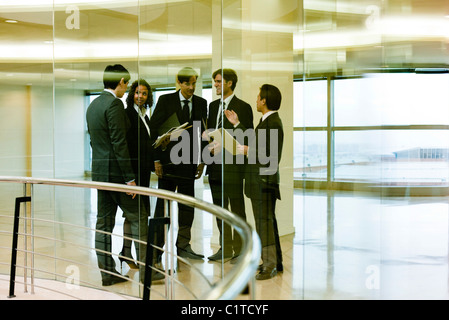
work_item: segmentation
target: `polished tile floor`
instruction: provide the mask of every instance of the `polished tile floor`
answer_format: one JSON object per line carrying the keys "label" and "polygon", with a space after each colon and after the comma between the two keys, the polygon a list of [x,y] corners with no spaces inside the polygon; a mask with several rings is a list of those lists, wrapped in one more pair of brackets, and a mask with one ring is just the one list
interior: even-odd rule
{"label": "polished tile floor", "polygon": [[[294,209],[295,232],[281,237],[284,260],[284,272],[269,280],[256,282],[254,294],[257,300],[287,300],[304,299],[308,300],[359,299],[365,300],[380,299],[438,299],[445,300],[449,298],[448,240],[449,230],[449,210],[447,197],[382,197],[354,192],[332,192],[295,190]],[[35,223],[35,232],[41,236],[35,239],[34,247],[39,254],[34,259],[36,286],[34,294],[24,293],[22,284],[18,284],[17,299],[134,299],[139,296],[140,288],[136,283],[117,284],[102,291],[91,289],[99,284],[99,274],[96,268],[94,252],[88,249],[93,243],[92,232],[88,229],[78,229],[72,225],[82,225],[90,229],[95,223],[95,191],[79,189],[67,191],[63,189],[43,186],[35,189],[35,194],[44,199],[58,199],[50,201],[35,201],[35,216],[42,220]],[[205,260],[198,261],[189,260],[194,269],[178,261],[175,278],[180,284],[175,284],[174,299],[191,299],[204,293],[207,288],[207,281],[216,281],[233,266],[228,262],[222,264]],[[11,198],[21,194],[21,187],[8,188],[3,194],[0,211],[0,299],[7,299],[10,236],[6,234],[10,227],[10,219],[2,216],[12,214]],[[215,218],[203,215],[195,215],[193,248],[207,257],[218,249]],[[152,299],[164,299],[166,288],[164,282],[153,283]],[[139,273],[123,265],[122,273],[137,281]],[[80,276],[82,286],[72,286],[65,278]],[[52,227],[44,220],[54,218],[65,223]],[[207,201],[211,199],[206,185],[199,193]],[[114,253],[120,252],[121,239],[116,239],[113,248]],[[119,234],[122,226],[122,218],[118,213],[116,229]],[[249,299],[249,295],[241,294],[236,299]],[[43,289],[50,284],[53,291]],[[47,274],[48,269],[58,276]],[[63,260],[54,260],[55,255]],[[53,241],[53,237],[64,241]]]}

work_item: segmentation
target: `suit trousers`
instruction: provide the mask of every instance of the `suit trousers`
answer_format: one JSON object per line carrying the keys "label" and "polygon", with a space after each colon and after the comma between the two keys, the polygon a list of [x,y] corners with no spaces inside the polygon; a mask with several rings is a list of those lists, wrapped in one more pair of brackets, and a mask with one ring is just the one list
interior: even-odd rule
{"label": "suit trousers", "polygon": [[[230,211],[246,221],[246,217],[243,187],[243,177],[235,177],[232,179],[226,179],[214,178],[209,176],[209,183],[214,204]],[[229,252],[232,254],[233,250],[235,255],[239,255],[242,248],[242,240],[238,232],[234,232],[230,225],[217,218],[217,224],[220,234],[220,244],[224,252]]]}
{"label": "suit trousers", "polygon": [[[178,234],[176,244],[177,248],[184,249],[190,244],[191,238],[191,229],[194,218],[194,208],[182,204],[178,204]],[[194,184],[195,180],[193,176],[189,177],[173,175],[172,177],[163,177],[158,179],[158,189],[162,189],[175,192],[189,196],[194,197]],[[158,198],[156,203],[155,214],[154,213],[155,218],[164,217],[165,199]],[[163,248],[164,242],[164,237],[163,226],[162,226],[156,230],[156,245]],[[160,259],[162,252],[158,252],[156,256]]]}
{"label": "suit trousers", "polygon": [[[111,234],[114,228],[115,224],[116,215],[118,207],[123,211],[123,215],[130,223],[133,238],[143,241],[147,241],[148,223],[148,212],[138,195],[133,200],[131,195],[125,195],[127,193],[101,190],[98,190],[97,215],[96,229],[98,230],[95,235],[95,247],[97,250],[97,258],[99,269],[115,273],[116,264],[111,254],[112,247],[111,238]],[[146,246],[135,241],[137,258],[140,262],[145,262]],[[105,279],[110,275],[106,272],[101,272],[102,278]],[[140,265],[141,276],[143,276],[144,265]]]}
{"label": "suit trousers", "polygon": [[276,196],[273,190],[262,188],[258,197],[251,199],[255,219],[256,229],[261,241],[262,251],[262,259],[264,267],[273,268],[282,263],[282,252],[280,242],[277,222],[275,214]]}

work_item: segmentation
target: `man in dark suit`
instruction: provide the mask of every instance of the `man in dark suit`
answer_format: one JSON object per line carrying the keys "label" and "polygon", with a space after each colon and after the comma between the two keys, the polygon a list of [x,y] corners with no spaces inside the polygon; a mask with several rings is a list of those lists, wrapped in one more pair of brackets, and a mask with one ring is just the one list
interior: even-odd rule
{"label": "man in dark suit", "polygon": [[[208,130],[220,129],[224,129],[233,134],[233,130],[241,127],[251,129],[253,128],[253,115],[251,106],[247,103],[237,97],[234,92],[238,79],[236,72],[231,69],[219,69],[213,73],[214,85],[216,89],[216,94],[222,97],[214,101],[209,106],[209,110],[207,124]],[[206,175],[208,175],[213,201],[213,203],[224,208],[229,209],[230,203],[230,211],[236,214],[244,220],[246,220],[245,206],[243,191],[243,180],[245,169],[245,163],[238,164],[236,156],[226,155],[227,151],[222,152],[219,140],[212,143],[218,145],[210,150],[215,153],[220,153],[219,163],[212,163],[207,165]],[[220,249],[213,255],[207,258],[214,261],[235,257],[231,262],[235,262],[240,253],[242,243],[238,233],[233,231],[230,225],[217,218],[217,224],[220,234]],[[224,115],[224,110],[233,110],[238,116],[241,125],[234,126]],[[244,145],[244,141],[238,141]],[[206,136],[202,135],[207,139],[207,131]]]}
{"label": "man in dark suit", "polygon": [[[136,177],[131,163],[126,138],[127,131],[130,125],[126,115],[123,103],[120,99],[126,91],[130,77],[129,72],[121,65],[111,65],[106,67],[103,78],[104,90],[99,97],[94,100],[88,108],[86,116],[87,124],[91,142],[92,152],[92,179],[96,181],[125,184],[135,186]],[[115,262],[111,255],[111,233],[114,227],[116,214],[118,205],[122,210],[125,216],[130,222],[134,235],[139,234],[140,239],[146,239],[146,224],[144,220],[145,216],[140,214],[139,204],[134,194],[125,194],[121,192],[98,190],[96,229],[104,232],[96,232],[95,239],[95,246],[97,250],[97,258],[102,278],[102,285],[107,286],[127,280],[115,270]],[[139,245],[137,249],[139,260],[143,261],[145,250]]]}
{"label": "man in dark suit", "polygon": [[[154,150],[154,160],[155,172],[158,177],[158,188],[173,191],[194,197],[194,180],[201,177],[204,165],[200,158],[200,151],[201,133],[204,129],[203,125],[207,117],[207,101],[194,94],[198,75],[194,69],[187,67],[179,71],[177,77],[177,83],[180,89],[173,93],[160,96],[150,121],[150,128],[152,141],[162,134],[161,130],[173,114],[180,124],[189,123],[190,128],[185,131],[178,141],[168,141]],[[194,208],[180,204],[178,204],[178,235],[176,243],[177,253],[180,257],[184,257],[202,260],[203,256],[194,252],[191,247],[191,229],[194,217]],[[155,217],[164,217],[164,200],[159,198],[156,204]],[[156,234],[156,246],[163,247],[163,231],[160,227]],[[180,146],[188,146],[181,150],[181,155],[175,151]],[[157,258],[161,257],[160,251]]]}
{"label": "man in dark suit", "polygon": [[[281,94],[278,88],[272,85],[265,84],[261,87],[257,100],[257,111],[261,112],[263,116],[259,124],[256,128],[253,140],[247,145],[239,146],[239,152],[248,156],[248,162],[245,185],[245,194],[251,199],[257,232],[261,240],[262,248],[262,264],[259,268],[259,272],[256,276],[257,280],[269,279],[275,276],[278,271],[283,271],[282,256],[275,210],[276,199],[281,200],[279,184],[279,163],[281,159],[284,135],[282,122],[278,114],[281,103]],[[237,123],[238,117],[235,112],[227,111],[226,115],[232,123]]]}

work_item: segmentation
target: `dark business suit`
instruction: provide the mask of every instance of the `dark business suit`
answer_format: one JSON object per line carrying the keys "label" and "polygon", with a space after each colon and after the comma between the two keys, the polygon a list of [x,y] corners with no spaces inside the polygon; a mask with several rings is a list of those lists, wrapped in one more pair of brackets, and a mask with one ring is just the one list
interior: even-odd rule
{"label": "dark business suit", "polygon": [[[257,231],[262,243],[262,258],[264,267],[273,268],[282,265],[282,254],[275,211],[276,200],[281,198],[279,184],[279,163],[281,159],[284,135],[282,122],[277,111],[269,116],[256,127],[254,140],[250,142],[248,159],[249,163],[247,167],[245,186],[245,194],[251,199],[256,226]],[[273,158],[262,159],[260,155]],[[263,164],[267,159],[271,160],[267,164]]]}
{"label": "dark business suit", "polygon": [[[222,207],[228,209],[230,203],[230,210],[241,218],[246,221],[245,205],[243,191],[243,184],[245,168],[245,163],[237,164],[237,156],[232,156],[232,163],[225,163],[226,155],[222,153],[221,163],[214,163],[207,166],[206,174],[209,176],[209,183],[214,204]],[[224,109],[233,110],[238,116],[240,123],[236,129],[228,120],[224,113],[221,121],[217,124],[217,117],[218,113],[221,109],[221,99],[217,99],[210,104],[207,124],[208,129],[223,128],[228,130],[253,128],[253,115],[251,106],[242,100],[234,96],[229,103]],[[217,218],[217,225],[220,232],[220,244],[225,255],[231,254],[239,255],[241,248],[241,237],[236,233],[233,235],[230,224],[223,224],[221,220]],[[243,145],[246,141],[238,141]]]}
{"label": "dark business suit", "polygon": [[[130,159],[126,137],[130,124],[121,100],[113,96],[110,92],[105,91],[88,106],[86,117],[92,148],[92,180],[97,181],[124,184],[136,178]],[[122,209],[125,217],[130,221],[133,234],[139,235],[145,240],[147,227],[142,223],[138,199],[121,192],[98,190],[97,209],[97,218],[96,229],[107,232],[112,232],[115,224],[115,217],[118,206]],[[95,240],[95,246],[97,250],[97,257],[99,268],[111,272],[115,272],[115,263],[111,255],[111,235],[96,231]],[[145,250],[139,250],[139,245],[136,249],[140,261],[143,261]],[[107,272],[101,272],[103,281],[111,277]]]}
{"label": "dark business suit", "polygon": [[[128,117],[130,123],[130,127],[127,133],[127,141],[131,162],[136,178],[136,185],[149,188],[151,173],[154,169],[153,154],[153,149],[151,145],[150,136],[144,121],[145,121],[149,129],[149,119],[147,115],[142,119],[133,105],[128,107],[124,110]],[[150,202],[148,196],[141,195],[137,195],[145,210],[145,211],[140,214],[144,214],[148,218],[150,214]],[[124,239],[121,255],[129,256],[131,250],[131,241],[128,239]],[[126,227],[124,229],[125,236],[132,237],[132,234],[129,234],[130,230]]]}
{"label": "dark business suit", "polygon": [[[164,151],[160,146],[154,150],[154,159],[160,161],[163,166],[163,177],[158,179],[158,188],[173,191],[194,197],[194,186],[196,170],[198,165],[197,154],[198,156],[201,146],[197,143],[201,133],[204,129],[203,122],[206,122],[207,112],[207,101],[199,96],[193,95],[190,116],[187,120],[183,117],[179,90],[173,93],[160,96],[157,103],[153,114],[150,120],[151,136],[153,142],[159,135],[159,130],[164,124],[167,119],[175,113],[177,116],[180,124],[187,122],[194,126],[187,130],[189,138],[189,155],[187,163],[173,164],[170,155],[172,149],[177,144],[185,141],[180,137],[178,141],[171,141]],[[194,217],[194,208],[180,204],[178,206],[178,235],[176,245],[179,249],[184,249],[190,244],[191,236],[191,228]],[[164,216],[164,200],[159,198],[157,201],[155,211],[155,217],[160,217]],[[156,234],[156,244],[161,247],[163,246],[163,233],[160,228]],[[197,129],[199,125],[200,132],[194,132],[194,128]]]}
{"label": "dark business suit", "polygon": [[[138,186],[149,187],[151,171],[154,171],[153,146],[152,147],[149,133],[143,121],[133,106],[129,106],[125,111],[130,122],[130,129],[128,130],[127,137],[129,152],[132,166],[137,178],[136,183]],[[149,128],[149,119],[147,114],[144,119]]]}

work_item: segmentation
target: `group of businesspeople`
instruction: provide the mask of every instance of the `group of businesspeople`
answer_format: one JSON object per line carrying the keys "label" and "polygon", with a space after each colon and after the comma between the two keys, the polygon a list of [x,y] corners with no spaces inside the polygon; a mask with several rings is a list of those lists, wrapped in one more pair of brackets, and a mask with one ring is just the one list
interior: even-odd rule
{"label": "group of businesspeople", "polygon": [[[257,100],[257,111],[263,114],[259,123],[254,129],[252,107],[234,94],[238,78],[233,69],[219,69],[213,73],[214,87],[219,98],[207,105],[207,100],[194,94],[198,75],[194,69],[187,67],[180,70],[175,77],[179,88],[176,92],[160,96],[149,118],[147,110],[153,106],[152,88],[144,79],[134,80],[129,91],[125,108],[121,99],[127,91],[131,77],[127,69],[119,64],[106,66],[103,77],[104,90],[88,107],[86,117],[92,150],[92,180],[97,181],[149,187],[152,171],[158,176],[158,188],[173,191],[195,198],[195,180],[201,177],[206,166],[213,203],[226,208],[246,221],[245,195],[251,200],[256,228],[262,244],[261,260],[256,279],[261,280],[270,279],[283,270],[281,249],[275,212],[276,199],[280,199],[279,178],[279,162],[281,158],[283,142],[283,126],[277,111],[281,104],[281,94],[278,88],[269,84],[261,85]],[[149,197],[135,194],[103,190],[98,190],[95,245],[103,286],[108,286],[127,280],[117,270],[112,254],[111,234],[114,227],[118,206],[123,211],[124,223],[124,238],[122,250],[119,254],[120,261],[140,270],[140,282],[144,279],[146,247],[141,241],[134,241],[138,266],[134,262],[131,252],[133,239],[147,241],[148,221],[151,216]],[[191,259],[203,259],[204,255],[194,252],[191,246],[191,235],[195,208],[178,203],[178,232],[176,247],[178,256]],[[220,249],[207,259],[211,261],[229,260],[231,264],[236,262],[242,248],[241,238],[230,226],[217,218],[217,226],[220,232]],[[168,129],[167,124],[187,124],[182,136],[190,139],[167,139],[160,144],[154,144]],[[234,152],[226,150],[219,139],[214,139],[209,133],[216,130],[227,131],[237,142]],[[161,249],[164,244],[164,230],[161,226],[155,229],[155,245]],[[154,218],[163,217],[165,209],[163,199],[157,198]],[[160,269],[162,252],[156,249],[154,264]],[[163,279],[164,272],[152,272],[152,281]],[[173,161],[173,154],[183,152],[183,162]],[[207,155],[224,161],[205,162],[203,158]],[[181,140],[188,141],[187,148],[179,148]],[[275,165],[266,160],[267,156],[275,159]]]}

